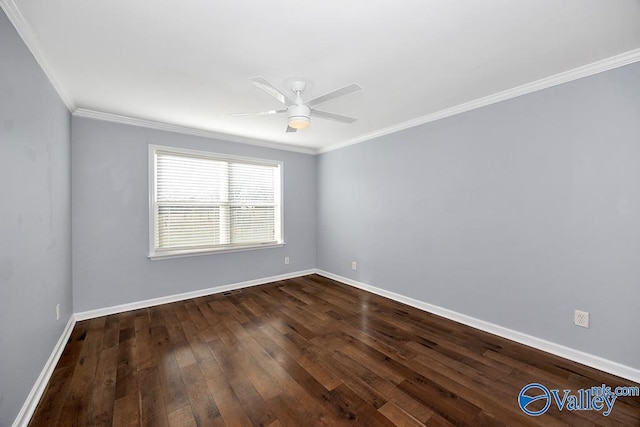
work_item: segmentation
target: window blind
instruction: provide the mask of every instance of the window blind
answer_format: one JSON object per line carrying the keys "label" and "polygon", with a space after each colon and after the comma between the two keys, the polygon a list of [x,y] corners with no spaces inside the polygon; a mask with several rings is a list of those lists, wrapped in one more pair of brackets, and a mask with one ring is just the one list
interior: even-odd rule
{"label": "window blind", "polygon": [[152,204],[154,227],[154,246],[151,253],[166,254],[203,251],[281,243],[281,204],[280,183],[281,163],[240,158],[227,158],[217,155],[195,154],[190,152],[156,149],[153,154],[153,179]]}

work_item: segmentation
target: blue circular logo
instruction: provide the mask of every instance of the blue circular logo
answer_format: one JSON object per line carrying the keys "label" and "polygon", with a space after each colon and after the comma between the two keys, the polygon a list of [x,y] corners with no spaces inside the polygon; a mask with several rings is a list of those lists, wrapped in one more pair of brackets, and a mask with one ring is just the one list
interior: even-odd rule
{"label": "blue circular logo", "polygon": [[[522,411],[528,415],[533,416],[538,416],[544,414],[549,409],[551,402],[551,396],[549,390],[543,385],[536,383],[531,383],[522,388],[518,397],[518,403]],[[539,410],[530,410],[529,407],[535,402],[542,400],[542,399],[546,399],[544,407]]]}

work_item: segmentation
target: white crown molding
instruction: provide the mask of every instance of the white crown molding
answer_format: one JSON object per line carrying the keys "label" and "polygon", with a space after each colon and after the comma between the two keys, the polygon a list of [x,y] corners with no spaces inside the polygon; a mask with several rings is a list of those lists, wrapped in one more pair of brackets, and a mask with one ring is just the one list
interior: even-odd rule
{"label": "white crown molding", "polygon": [[318,154],[332,151],[379,137],[462,113],[571,81],[640,61],[640,49],[633,50],[526,84],[410,120],[390,126],[347,140],[316,149],[215,132],[206,130],[136,118],[81,108],[77,109],[76,104],[66,87],[56,75],[45,55],[35,34],[14,0],[0,0],[0,5],[15,28],[69,110],[76,116],[85,117],[173,132],[265,147],[308,154]]}
{"label": "white crown molding", "polygon": [[19,9],[14,0],[0,0],[0,6],[4,11],[8,18],[39,65],[70,112],[73,112],[76,108],[76,104],[67,88],[57,76],[54,70],[40,46],[38,39],[28,22]]}
{"label": "white crown molding", "polygon": [[548,77],[500,92],[433,113],[387,127],[355,138],[317,149],[318,154],[332,151],[382,136],[431,122],[479,108],[558,85],[640,61],[640,48],[611,57]]}
{"label": "white crown molding", "polygon": [[265,284],[288,279],[309,275],[315,273],[315,269],[311,269],[274,276],[225,285],[177,294],[113,306],[75,313],[75,319],[78,321],[114,314],[180,301],[243,288]]}
{"label": "white crown molding", "polygon": [[63,353],[64,349],[76,323],[75,315],[71,314],[66,326],[54,348],[43,369],[37,379],[20,411],[14,421],[12,427],[27,427],[53,373],[54,369]]}
{"label": "white crown molding", "polygon": [[538,349],[555,355],[635,382],[640,384],[640,369],[633,368],[622,364],[539,338],[485,321],[444,308],[392,292],[364,283],[321,270],[315,270],[316,274],[393,300],[474,328]]}
{"label": "white crown molding", "polygon": [[167,131],[265,147],[308,154],[319,154],[329,152],[403,130],[459,114],[503,101],[559,85],[640,61],[640,48],[624,53],[522,85],[464,103],[404,122],[400,123],[351,139],[316,149],[260,140],[236,135],[224,134],[206,130],[148,120],[80,108],[74,111],[75,116],[84,117],[126,124]]}
{"label": "white crown molding", "polygon": [[74,116],[130,125],[152,129],[177,133],[233,142],[246,144],[287,151],[309,154],[316,154],[316,150],[312,148],[303,147],[292,145],[266,141],[252,138],[215,132],[201,129],[137,118],[82,108],[78,108],[73,113]]}

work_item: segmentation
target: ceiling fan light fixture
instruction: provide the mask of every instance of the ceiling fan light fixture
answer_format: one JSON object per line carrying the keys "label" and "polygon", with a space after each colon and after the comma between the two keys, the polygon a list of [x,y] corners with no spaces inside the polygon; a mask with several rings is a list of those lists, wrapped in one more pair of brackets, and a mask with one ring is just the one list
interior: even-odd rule
{"label": "ceiling fan light fixture", "polygon": [[290,118],[289,116],[288,126],[295,129],[303,129],[308,127],[310,123],[310,121],[309,117],[301,116],[291,116]]}
{"label": "ceiling fan light fixture", "polygon": [[303,129],[308,127],[310,123],[310,115],[311,111],[309,107],[305,105],[296,104],[289,106],[287,110],[288,114],[288,126],[295,129]]}

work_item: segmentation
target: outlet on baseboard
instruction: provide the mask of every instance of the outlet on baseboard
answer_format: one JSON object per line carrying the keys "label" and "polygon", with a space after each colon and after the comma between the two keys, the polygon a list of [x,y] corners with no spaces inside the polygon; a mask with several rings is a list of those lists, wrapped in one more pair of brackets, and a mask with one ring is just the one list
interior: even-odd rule
{"label": "outlet on baseboard", "polygon": [[290,263],[290,259],[288,256],[284,258],[284,264],[288,265]]}
{"label": "outlet on baseboard", "polygon": [[357,265],[356,261],[352,261],[351,266],[352,270],[357,270]]}
{"label": "outlet on baseboard", "polygon": [[60,318],[60,304],[57,304],[56,307],[56,320],[59,320]]}
{"label": "outlet on baseboard", "polygon": [[574,324],[581,327],[588,328],[589,326],[589,313],[585,311],[578,310],[574,310]]}

